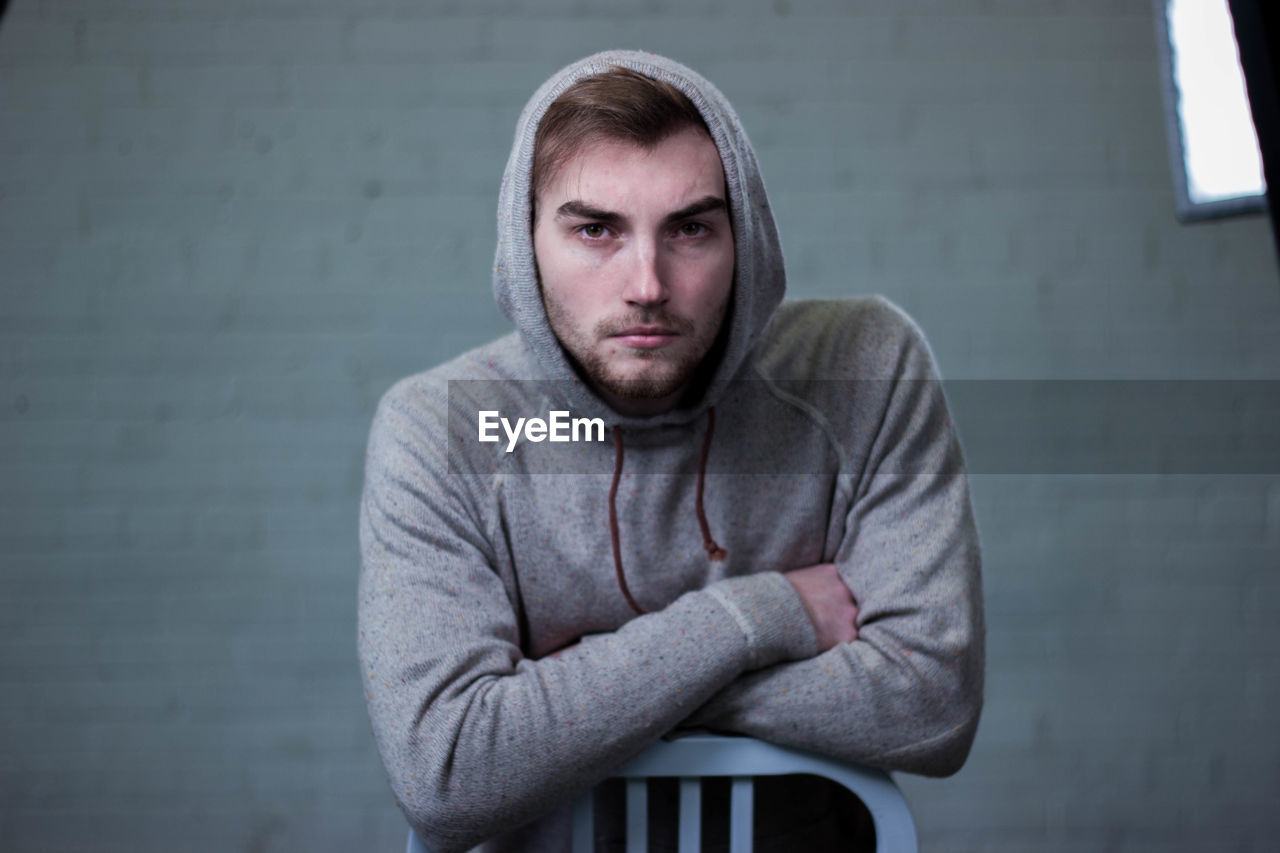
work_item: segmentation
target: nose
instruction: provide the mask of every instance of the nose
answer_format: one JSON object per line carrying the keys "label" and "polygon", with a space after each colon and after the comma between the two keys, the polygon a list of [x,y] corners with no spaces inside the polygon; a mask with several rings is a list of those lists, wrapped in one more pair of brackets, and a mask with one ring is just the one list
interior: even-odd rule
{"label": "nose", "polygon": [[628,276],[624,291],[624,299],[630,304],[639,306],[660,305],[666,302],[668,297],[660,255],[656,243],[652,241],[644,240],[637,242],[634,248],[633,267]]}

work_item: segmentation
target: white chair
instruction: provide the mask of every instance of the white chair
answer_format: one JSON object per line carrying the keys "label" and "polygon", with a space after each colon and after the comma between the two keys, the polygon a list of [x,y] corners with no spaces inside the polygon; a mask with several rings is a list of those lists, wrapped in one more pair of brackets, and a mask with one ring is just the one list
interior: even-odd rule
{"label": "white chair", "polygon": [[[884,771],[845,763],[750,738],[699,734],[671,740],[659,740],[612,776],[626,779],[627,853],[644,853],[647,849],[647,780],[652,777],[677,777],[680,781],[678,832],[680,853],[694,853],[700,849],[702,778],[730,776],[730,853],[750,853],[752,848],[753,776],[807,774],[825,777],[843,786],[859,797],[872,816],[879,853],[918,853],[918,841],[913,818],[902,792]],[[593,846],[592,798],[590,792],[574,803],[572,853],[591,853]],[[406,853],[429,853],[411,830]]]}

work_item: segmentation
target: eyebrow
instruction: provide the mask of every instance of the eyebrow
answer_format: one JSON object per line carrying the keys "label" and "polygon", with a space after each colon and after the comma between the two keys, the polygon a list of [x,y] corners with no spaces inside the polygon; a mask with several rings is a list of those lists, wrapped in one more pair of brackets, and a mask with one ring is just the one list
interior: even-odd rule
{"label": "eyebrow", "polygon": [[[616,212],[598,208],[579,200],[570,200],[559,206],[556,212],[556,218],[565,218],[569,217],[594,220],[610,224],[616,224],[623,221],[624,217]],[[713,211],[727,210],[727,204],[722,197],[708,195],[668,215],[663,220],[664,224],[669,224]]]}

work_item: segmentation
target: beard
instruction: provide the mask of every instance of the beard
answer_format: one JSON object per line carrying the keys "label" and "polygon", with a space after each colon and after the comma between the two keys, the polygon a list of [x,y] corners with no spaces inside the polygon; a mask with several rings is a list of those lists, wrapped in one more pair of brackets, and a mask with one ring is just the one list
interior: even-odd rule
{"label": "beard", "polygon": [[[555,301],[543,290],[543,301],[552,330],[581,373],[595,387],[627,400],[659,399],[674,394],[693,380],[705,358],[715,344],[727,312],[732,289],[702,324],[661,310],[640,310],[621,316],[600,321],[589,332],[576,325],[563,305]],[[656,325],[676,331],[680,336],[676,346],[653,349],[630,348],[619,343],[617,349],[622,353],[611,357],[597,347],[598,343],[637,325]],[[635,362],[644,363],[637,369]]]}

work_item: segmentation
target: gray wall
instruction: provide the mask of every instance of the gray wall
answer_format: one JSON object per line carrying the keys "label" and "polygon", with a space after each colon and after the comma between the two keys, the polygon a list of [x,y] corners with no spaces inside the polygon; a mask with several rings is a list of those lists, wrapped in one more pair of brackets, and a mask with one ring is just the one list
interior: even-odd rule
{"label": "gray wall", "polygon": [[[1150,4],[1145,0],[649,1],[628,8],[570,0],[413,3],[396,0],[14,0],[0,33],[0,850],[393,850],[405,834],[371,742],[354,654],[357,507],[366,431],[377,397],[394,380],[507,331],[488,293],[497,185],[519,108],[537,83],[565,62],[607,46],[642,47],[678,57],[716,81],[739,109],[755,142],[777,209],[795,297],[884,292],[920,321],[948,378],[1279,378],[1280,279],[1265,217],[1180,227],[1174,220]],[[1280,738],[1276,736],[1280,478],[1273,476],[999,476],[977,473],[971,481],[985,545],[990,654],[987,709],[970,763],[950,780],[904,779],[927,849],[953,851],[1263,851],[1280,831]]]}

